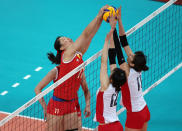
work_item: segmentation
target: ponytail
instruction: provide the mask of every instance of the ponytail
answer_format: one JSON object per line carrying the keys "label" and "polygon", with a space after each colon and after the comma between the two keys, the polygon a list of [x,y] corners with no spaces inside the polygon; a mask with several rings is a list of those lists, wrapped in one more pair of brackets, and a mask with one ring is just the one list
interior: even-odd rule
{"label": "ponytail", "polygon": [[52,63],[53,64],[61,64],[61,50],[60,52],[56,54],[56,57],[52,52],[48,53],[47,52],[48,58]]}
{"label": "ponytail", "polygon": [[55,41],[54,46],[55,50],[57,50],[57,52],[56,57],[52,52],[48,53],[47,54],[48,58],[52,63],[53,64],[61,64],[61,55],[62,51],[60,50],[61,46],[61,43],[59,39],[62,37],[60,36],[58,36]]}
{"label": "ponytail", "polygon": [[149,68],[146,64],[147,60],[146,62],[146,57],[142,51],[139,51],[135,52],[134,60],[133,61],[134,67],[131,67],[135,69],[135,71],[139,72],[144,71],[150,70],[149,69]]}
{"label": "ponytail", "polygon": [[145,65],[142,70],[142,71],[146,71],[149,70],[149,67]]}
{"label": "ponytail", "polygon": [[120,89],[121,91],[121,86],[117,85],[119,84],[113,83],[112,82],[112,86],[116,89],[114,90],[119,93]]}
{"label": "ponytail", "polygon": [[138,65],[135,64],[134,67],[132,67],[134,70],[138,72],[145,71],[149,70],[149,67],[145,65],[144,66]]}

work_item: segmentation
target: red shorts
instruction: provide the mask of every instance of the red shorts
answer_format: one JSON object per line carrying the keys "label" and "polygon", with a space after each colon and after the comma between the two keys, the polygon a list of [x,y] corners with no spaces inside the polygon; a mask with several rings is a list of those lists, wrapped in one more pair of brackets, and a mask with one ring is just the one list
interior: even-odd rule
{"label": "red shorts", "polygon": [[123,131],[123,127],[119,121],[117,121],[112,123],[101,125],[98,126],[98,131]]}
{"label": "red shorts", "polygon": [[48,104],[47,109],[47,113],[50,114],[60,116],[71,113],[76,112],[78,112],[78,116],[81,116],[81,112],[79,104],[77,99],[74,101],[65,101],[63,102],[55,101],[51,98]]}
{"label": "red shorts", "polygon": [[125,126],[129,128],[136,129],[142,129],[145,122],[148,122],[150,119],[150,114],[149,110],[147,106],[145,106],[144,109],[138,112],[127,112],[127,117]]}

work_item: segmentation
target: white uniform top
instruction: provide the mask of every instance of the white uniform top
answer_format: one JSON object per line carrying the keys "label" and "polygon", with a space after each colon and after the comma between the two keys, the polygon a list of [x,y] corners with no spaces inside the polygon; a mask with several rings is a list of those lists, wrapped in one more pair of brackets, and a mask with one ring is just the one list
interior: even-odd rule
{"label": "white uniform top", "polygon": [[120,104],[126,107],[127,111],[134,112],[138,112],[142,110],[146,105],[146,103],[143,96],[142,89],[141,76],[141,72],[136,72],[134,69],[130,68],[130,74],[129,72],[128,82],[127,82],[123,85],[121,89],[121,93],[122,95],[120,100]]}
{"label": "white uniform top", "polygon": [[118,94],[115,90],[111,84],[110,84],[108,88],[108,89],[103,92],[102,92],[98,90],[97,92],[96,109],[96,113],[94,119],[94,121],[96,121],[100,123],[109,123],[117,121],[119,121],[119,119],[116,113],[116,109]]}

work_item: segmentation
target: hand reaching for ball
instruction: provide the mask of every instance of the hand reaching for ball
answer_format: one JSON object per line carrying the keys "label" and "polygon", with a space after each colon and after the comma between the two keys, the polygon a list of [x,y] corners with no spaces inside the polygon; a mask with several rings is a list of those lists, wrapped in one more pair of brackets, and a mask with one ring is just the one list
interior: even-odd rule
{"label": "hand reaching for ball", "polygon": [[116,18],[117,16],[118,15],[113,16],[115,15],[111,14],[109,23],[110,23],[112,31],[113,30],[114,30],[116,26],[117,22]]}

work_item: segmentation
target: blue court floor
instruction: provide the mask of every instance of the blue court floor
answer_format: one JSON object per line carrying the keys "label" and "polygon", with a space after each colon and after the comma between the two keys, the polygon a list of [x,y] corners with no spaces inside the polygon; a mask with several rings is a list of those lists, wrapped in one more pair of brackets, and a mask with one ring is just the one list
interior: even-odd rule
{"label": "blue court floor", "polygon": [[[53,47],[54,40],[59,35],[70,37],[74,40],[78,37],[84,29],[94,18],[97,14],[99,10],[103,5],[108,4],[116,6],[122,5],[122,15],[124,27],[126,31],[132,27],[154,11],[163,5],[164,3],[152,1],[153,0],[53,0],[49,1],[37,0],[26,1],[22,0],[14,1],[16,0],[1,0],[0,3],[0,59],[0,84],[1,82],[0,91],[0,111],[8,112],[12,112],[35,96],[34,89],[38,83],[47,73],[50,70],[54,67],[48,60],[46,54],[51,51],[56,53]],[[182,86],[181,82],[182,78],[182,69],[179,70],[154,89],[145,97],[151,112],[151,120],[149,123],[149,131],[178,131],[182,129],[182,114],[181,110],[182,106],[181,102],[182,98],[181,91],[182,93]],[[104,21],[101,27],[94,38],[87,52],[84,57],[84,61],[97,52],[102,49],[104,40],[109,27]],[[125,121],[125,113],[122,113],[119,118],[124,126]],[[39,67],[43,68],[39,71],[34,71]]]}

